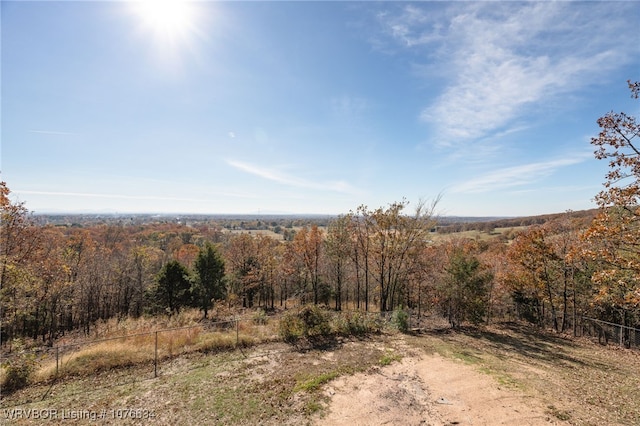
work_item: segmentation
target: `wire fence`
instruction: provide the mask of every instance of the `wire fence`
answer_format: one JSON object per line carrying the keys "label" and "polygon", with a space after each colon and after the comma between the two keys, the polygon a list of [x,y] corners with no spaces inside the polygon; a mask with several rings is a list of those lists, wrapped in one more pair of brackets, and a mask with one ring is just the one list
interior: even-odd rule
{"label": "wire fence", "polygon": [[160,360],[192,351],[197,349],[198,338],[204,330],[217,332],[227,336],[227,343],[231,342],[233,347],[237,346],[239,342],[239,330],[241,319],[227,320],[198,325],[168,328],[145,332],[112,337],[93,340],[87,343],[78,343],[59,345],[47,350],[55,360],[56,370],[56,377],[68,364],[73,362],[75,358],[69,355],[77,354],[80,348],[89,360],[97,361],[94,354],[105,356],[122,351],[124,347],[130,348],[129,354],[133,361],[143,359],[152,360],[154,377],[158,376],[158,364]]}
{"label": "wire fence", "polygon": [[582,330],[583,336],[588,336],[602,345],[613,344],[617,344],[626,348],[640,348],[640,329],[587,317],[583,317],[583,323]]}
{"label": "wire fence", "polygon": [[[110,356],[129,356],[132,365],[148,364],[152,366],[152,376],[157,377],[159,373],[159,362],[185,353],[211,351],[217,348],[227,350],[236,348],[243,345],[240,330],[249,328],[242,325],[251,323],[252,333],[255,334],[256,324],[264,326],[267,321],[266,316],[263,321],[253,316],[222,321],[208,322],[196,325],[160,329],[151,331],[58,345],[51,347],[39,347],[5,355],[0,358],[0,364],[5,365],[18,358],[30,358],[36,360],[39,366],[48,365],[48,374],[54,379],[68,371],[71,367],[76,368],[78,363],[85,362],[92,371],[107,369]],[[582,316],[577,329],[577,335],[589,337],[604,345],[611,343],[628,348],[640,348],[640,329]],[[432,315],[419,317],[408,312],[407,322],[408,328],[437,323],[441,326],[440,321],[435,321]],[[352,311],[354,313],[377,317],[382,327],[388,326],[394,321],[392,312],[372,312]],[[278,330],[263,330],[258,340],[273,340]],[[328,315],[332,317],[351,313],[349,310]],[[567,330],[574,325],[569,323]]]}
{"label": "wire fence", "polygon": [[[43,390],[42,400],[59,382],[60,378],[75,376],[95,387],[106,378],[105,382],[119,384],[156,378],[163,373],[171,374],[174,361],[183,355],[237,350],[257,342],[279,341],[277,322],[265,316],[255,315],[251,317],[237,317],[226,321],[206,322],[190,326],[169,328],[54,346],[16,351],[0,358],[3,366],[18,369],[26,362],[37,365],[38,382],[50,386]],[[640,349],[640,329],[582,316],[577,329],[578,335],[585,336],[604,345],[615,344],[628,348]],[[354,311],[328,314],[332,321],[352,315],[362,315],[376,320],[381,328],[397,325],[393,313],[366,312]],[[441,318],[437,322],[434,316],[418,316],[407,313],[407,325],[409,329],[420,328],[425,324],[446,326]],[[0,400],[0,408],[7,402]],[[131,374],[133,367],[136,375]]]}
{"label": "wire fence", "polygon": [[[228,321],[208,322],[190,326],[169,328],[105,338],[81,342],[57,345],[52,347],[40,347],[15,351],[0,358],[4,370],[3,374],[21,374],[28,370],[37,376],[37,382],[50,386],[42,396],[43,400],[60,378],[74,376],[93,384],[101,376],[108,376],[110,382],[122,383],[139,380],[152,379],[159,376],[169,360],[191,353],[230,351],[247,346],[249,341],[256,340],[265,341],[274,340],[273,330],[265,324],[257,324],[253,318],[236,318]],[[135,377],[132,378],[130,367],[135,367]]]}
{"label": "wire fence", "polygon": [[[261,310],[252,314],[223,321],[208,321],[189,326],[168,328],[104,338],[87,341],[83,339],[50,347],[39,347],[10,352],[0,358],[5,374],[10,370],[20,373],[25,366],[31,370],[31,380],[48,388],[43,391],[42,400],[54,387],[63,383],[65,377],[75,377],[89,384],[93,389],[101,383],[120,384],[156,378],[163,374],[170,374],[174,369],[173,363],[183,355],[232,351],[250,346],[256,343],[281,341],[277,322]],[[376,321],[380,328],[388,327],[394,320],[391,313],[352,311],[327,312],[327,320],[333,325],[350,316],[359,315]],[[3,397],[0,401],[0,409],[8,402]],[[411,323],[412,316],[406,320]]]}

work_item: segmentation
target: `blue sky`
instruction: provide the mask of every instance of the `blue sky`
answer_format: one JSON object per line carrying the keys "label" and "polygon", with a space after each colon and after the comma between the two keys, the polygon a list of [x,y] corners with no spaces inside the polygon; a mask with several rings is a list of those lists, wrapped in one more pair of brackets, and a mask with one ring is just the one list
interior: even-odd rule
{"label": "blue sky", "polygon": [[640,79],[640,8],[636,2],[208,2],[184,3],[162,16],[158,0],[150,6],[129,2],[2,1],[2,119],[1,174],[16,198],[34,212],[281,213],[341,214],[364,204],[374,208],[405,198],[413,203],[442,196],[437,209],[442,215],[509,216],[551,213],[592,208],[594,196],[602,187],[607,164],[594,158],[589,139],[598,133],[596,118],[611,110],[639,113],[625,82]]}

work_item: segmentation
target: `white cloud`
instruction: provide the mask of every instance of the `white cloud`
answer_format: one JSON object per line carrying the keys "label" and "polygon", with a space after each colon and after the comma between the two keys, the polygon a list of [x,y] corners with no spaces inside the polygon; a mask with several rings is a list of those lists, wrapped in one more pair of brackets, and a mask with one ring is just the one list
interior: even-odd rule
{"label": "white cloud", "polygon": [[493,191],[522,186],[529,184],[551,175],[560,168],[577,164],[584,161],[588,158],[586,155],[574,158],[558,159],[545,162],[540,162],[499,169],[468,181],[454,186],[450,191],[454,193],[480,193]]}
{"label": "white cloud", "polygon": [[265,168],[244,162],[233,160],[226,160],[227,164],[241,171],[258,176],[267,180],[274,181],[289,186],[302,188],[337,192],[351,194],[356,194],[360,192],[347,183],[342,181],[320,182],[314,182],[290,175],[277,170]]}
{"label": "white cloud", "polygon": [[382,13],[379,17],[390,36],[406,48],[422,49],[429,58],[435,57],[444,64],[439,69],[427,68],[429,73],[435,73],[446,80],[444,88],[437,97],[426,105],[419,117],[433,126],[436,145],[448,146],[506,131],[533,106],[538,106],[593,83],[601,73],[624,65],[639,51],[638,42],[624,28],[631,30],[636,23],[625,17],[626,11],[633,11],[633,5],[618,3],[613,7],[607,4],[593,3],[539,2],[531,3],[491,2],[447,4],[444,10],[441,4],[428,3],[423,7],[413,5],[404,7],[399,14]]}

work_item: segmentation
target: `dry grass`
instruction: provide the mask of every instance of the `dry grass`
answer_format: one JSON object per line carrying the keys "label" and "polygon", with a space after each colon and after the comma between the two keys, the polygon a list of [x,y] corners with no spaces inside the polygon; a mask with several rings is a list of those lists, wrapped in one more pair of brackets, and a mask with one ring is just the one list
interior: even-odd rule
{"label": "dry grass", "polygon": [[140,317],[113,318],[97,322],[91,330],[91,336],[93,340],[98,339],[103,339],[127,335],[153,332],[157,330],[177,328],[192,326],[199,324],[202,318],[202,313],[196,309],[188,309],[171,316],[144,316]]}
{"label": "dry grass", "polygon": [[[458,332],[443,330],[411,335],[383,334],[355,339],[337,338],[326,347],[298,350],[281,343],[257,345],[243,351],[229,351],[236,339],[235,326],[223,331],[200,330],[186,335],[183,330],[172,331],[163,342],[162,351],[164,357],[156,380],[149,365],[138,364],[117,370],[122,374],[116,378],[116,370],[70,377],[50,385],[36,384],[4,399],[1,406],[10,406],[99,409],[129,406],[155,411],[155,424],[304,424],[310,422],[310,415],[326,408],[326,394],[320,390],[335,377],[365,371],[376,372],[378,367],[408,356],[437,352],[444,356],[461,360],[495,379],[500,385],[519,393],[523,392],[544,403],[550,417],[576,425],[640,425],[640,353],[566,338],[519,325],[508,324],[484,329],[468,329]],[[68,366],[80,371],[100,356],[121,363],[127,360],[145,359],[150,342],[140,339],[136,345],[117,346],[128,342],[112,341],[110,346],[95,345],[70,356]],[[260,342],[260,336],[269,336],[277,321],[271,320],[264,326],[246,320],[238,329],[239,347]],[[128,352],[125,358],[120,358],[114,351]],[[180,344],[187,348],[179,357]]]}
{"label": "dry grass", "polygon": [[[58,377],[79,376],[92,375],[99,372],[106,371],[116,368],[126,367],[142,363],[149,360],[149,348],[144,346],[135,345],[128,342],[109,341],[96,344],[73,353],[62,358],[59,366]],[[34,381],[47,381],[54,378],[56,374],[56,364],[53,360],[40,368],[35,374]]]}
{"label": "dry grass", "polygon": [[[57,381],[55,358],[42,362],[31,386],[12,395],[3,395],[2,406],[9,406],[39,400],[54,387],[48,406],[111,407],[128,404],[153,409],[162,414],[164,424],[183,423],[188,420],[230,424],[277,424],[285,418],[304,422],[309,414],[323,409],[323,394],[316,391],[335,377],[390,363],[405,356],[404,350],[434,353],[461,360],[493,378],[501,385],[543,401],[548,408],[548,416],[577,425],[640,425],[640,351],[603,347],[588,341],[572,339],[516,324],[508,324],[480,329],[472,328],[458,332],[438,330],[411,335],[384,334],[352,340],[330,337],[322,348],[295,350],[281,343],[261,344],[279,341],[277,319],[268,316],[257,321],[250,315],[238,323],[206,324],[158,332],[159,378],[154,381],[155,333],[139,334],[68,348],[74,352],[60,352]],[[110,324],[110,333],[127,328],[133,334],[159,323],[142,318],[138,323]],[[277,350],[267,355],[267,348],[275,346]],[[189,322],[185,316],[174,324]],[[238,347],[252,349],[235,351]],[[0,380],[5,373],[0,368]]]}
{"label": "dry grass", "polygon": [[[29,407],[37,410],[52,407],[59,410],[79,408],[98,412],[120,407],[138,408],[154,413],[153,424],[171,425],[176,424],[240,424],[293,425],[308,424],[310,415],[326,407],[327,397],[319,388],[338,376],[366,370],[379,365],[380,359],[395,348],[384,336],[378,336],[375,341],[358,340],[354,342],[340,339],[329,349],[300,351],[282,343],[268,343],[243,350],[217,352],[213,354],[194,352],[181,357],[166,359],[162,362],[157,380],[150,376],[148,366],[134,366],[122,371],[128,378],[108,372],[87,377],[72,377],[49,384],[37,384],[17,392],[2,401],[1,407]],[[135,420],[124,420],[117,424],[136,424]],[[330,353],[336,353],[334,358],[323,360]],[[208,336],[215,341],[214,337],[204,333],[200,336]],[[201,339],[203,346],[209,340]]]}
{"label": "dry grass", "polygon": [[[145,364],[152,365],[157,355],[158,360],[170,359],[196,352],[210,353],[233,350],[238,347],[245,348],[256,344],[278,340],[277,329],[277,321],[262,321],[259,325],[251,320],[241,320],[236,326],[235,322],[214,323],[184,327],[183,324],[193,324],[194,312],[188,312],[174,318],[149,318],[129,319],[118,322],[112,320],[101,323],[98,327],[102,336],[110,336],[95,343],[59,345],[61,349],[57,363],[54,351],[50,351],[48,357],[41,359],[38,367],[32,376],[31,383],[48,383],[55,379],[78,376],[90,376],[115,369]],[[166,330],[152,331],[156,326],[178,325],[182,327]],[[6,370],[0,368],[0,388],[6,381]]]}

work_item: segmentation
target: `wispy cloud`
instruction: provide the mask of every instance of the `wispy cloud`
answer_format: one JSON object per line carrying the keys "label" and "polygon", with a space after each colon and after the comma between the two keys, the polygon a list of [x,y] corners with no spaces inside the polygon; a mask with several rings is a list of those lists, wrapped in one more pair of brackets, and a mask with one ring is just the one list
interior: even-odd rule
{"label": "wispy cloud", "polygon": [[[175,201],[190,202],[203,202],[212,201],[209,199],[202,199],[182,197],[153,196],[147,195],[136,195],[114,194],[97,193],[77,192],[51,191],[45,191],[23,190],[17,189],[19,190],[12,190],[12,193],[24,195],[36,195],[60,197],[79,197],[90,198],[113,199],[140,200],[138,201],[147,200]],[[236,193],[218,193],[217,195],[247,198],[247,196]]]}
{"label": "wispy cloud", "polygon": [[522,195],[536,193],[540,193],[549,194],[553,193],[566,194],[588,191],[594,194],[603,186],[599,185],[561,185],[559,186],[550,186],[530,188],[514,190],[509,192],[510,194],[517,195]]}
{"label": "wispy cloud", "polygon": [[60,131],[48,130],[29,130],[26,132],[31,133],[41,134],[50,135],[71,135],[73,136],[78,135],[77,133]]}
{"label": "wispy cloud", "polygon": [[549,176],[556,172],[560,168],[580,163],[586,160],[587,156],[582,156],[576,158],[558,159],[545,162],[540,162],[499,169],[457,185],[450,189],[452,193],[480,193],[500,190],[527,185]]}
{"label": "wispy cloud", "polygon": [[244,162],[233,160],[226,160],[227,164],[241,171],[258,176],[267,180],[278,182],[284,185],[302,188],[337,192],[351,194],[355,194],[359,192],[349,184],[343,181],[315,182],[287,174],[277,170],[265,168]]}
{"label": "wispy cloud", "polygon": [[370,102],[364,98],[356,96],[343,95],[343,96],[336,97],[331,100],[331,108],[334,113],[343,116],[352,116],[361,114],[370,108],[371,106]]}
{"label": "wispy cloud", "polygon": [[405,48],[422,49],[426,55],[440,59],[443,63],[442,68],[428,70],[446,81],[442,92],[421,111],[420,118],[433,126],[437,145],[448,146],[506,131],[532,106],[540,106],[559,96],[593,83],[601,72],[622,66],[639,51],[638,42],[619,29],[630,25],[625,19],[625,10],[632,12],[635,5],[616,3],[616,7],[595,3],[536,2],[532,3],[490,2],[471,3],[454,3],[445,8],[432,4],[404,6],[398,14],[386,13],[379,16],[388,34]]}

